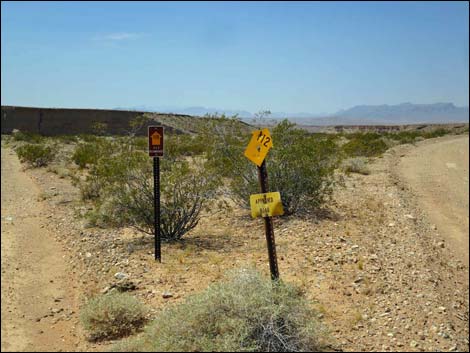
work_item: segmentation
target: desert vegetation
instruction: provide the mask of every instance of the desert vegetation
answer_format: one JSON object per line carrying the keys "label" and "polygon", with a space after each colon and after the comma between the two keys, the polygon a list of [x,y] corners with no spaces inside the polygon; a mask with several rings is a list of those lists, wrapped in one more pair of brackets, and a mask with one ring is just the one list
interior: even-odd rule
{"label": "desert vegetation", "polygon": [[114,347],[114,351],[139,351],[143,352],[172,351],[217,351],[278,352],[309,351],[320,351],[325,349],[327,333],[317,318],[317,314],[303,297],[298,288],[281,282],[272,282],[253,269],[240,269],[230,273],[226,279],[189,298],[183,303],[164,310],[146,327],[143,335],[120,343]]}
{"label": "desert vegetation", "polygon": [[[163,239],[171,245],[172,257],[160,274],[159,285],[168,282],[169,273],[181,273],[201,265],[201,271],[215,271],[208,289],[185,296],[174,305],[168,305],[151,315],[133,295],[119,293],[99,294],[82,306],[81,320],[90,340],[110,340],[138,333],[114,346],[114,351],[163,351],[167,350],[214,351],[307,351],[327,349],[328,334],[319,321],[334,309],[322,307],[317,313],[314,302],[306,299],[300,289],[311,286],[309,278],[300,278],[301,287],[290,286],[290,281],[274,283],[253,270],[238,270],[222,282],[219,266],[224,261],[225,241],[231,235],[217,233],[219,240],[211,234],[202,239],[190,232],[198,229],[198,235],[206,231],[204,221],[214,210],[229,209],[233,203],[246,211],[249,194],[259,192],[257,168],[242,155],[251,136],[250,130],[236,118],[216,117],[200,120],[191,133],[168,133],[165,137],[165,157],[161,159],[162,227]],[[132,227],[142,234],[153,234],[153,195],[152,162],[147,153],[147,138],[134,134],[141,121],[130,126],[128,136],[93,135],[45,137],[39,135],[18,133],[7,139],[22,161],[35,168],[47,166],[48,170],[70,179],[79,190],[87,226],[106,231]],[[314,219],[323,208],[329,209],[332,194],[343,185],[342,179],[353,173],[366,175],[349,177],[371,178],[368,162],[381,156],[392,146],[444,135],[451,132],[444,129],[432,131],[406,131],[391,133],[309,133],[284,120],[269,129],[275,143],[267,158],[270,190],[280,191],[286,212],[279,231],[286,235],[290,223],[307,218]],[[330,240],[331,229],[323,235],[328,243],[335,242],[335,248],[348,250],[348,257],[339,258],[336,253],[323,258],[315,256],[309,263],[299,262],[300,270],[322,261],[350,265],[362,275],[371,269],[371,257],[356,256],[357,246],[348,239],[351,229],[345,228],[342,238]],[[124,243],[126,256],[140,248],[138,266],[146,269],[144,254],[150,253],[151,245],[142,237],[140,241]],[[360,295],[368,296],[372,293],[384,294],[378,284],[359,276],[353,280]],[[362,312],[356,310],[345,319],[354,330],[365,320]],[[113,275],[125,261],[112,258],[110,268],[102,267],[104,273]],[[96,254],[84,252],[86,262],[115,249],[102,246]],[[366,200],[360,209],[382,211],[383,205]],[[286,255],[291,244],[281,237],[278,245]],[[305,228],[296,228],[295,238],[307,240]],[[47,156],[44,162],[37,162],[34,153]],[[235,247],[248,240],[229,241],[229,245]],[[382,215],[376,230],[381,230],[386,216]],[[329,289],[335,290],[334,279]],[[254,240],[250,233],[245,237]],[[150,295],[146,288],[143,295]],[[245,227],[247,233],[253,228]],[[33,157],[24,157],[28,152]]]}
{"label": "desert vegetation", "polygon": [[130,294],[113,291],[113,292],[90,299],[81,310],[80,317],[83,327],[87,330],[90,340],[112,339],[128,335],[134,332],[138,329],[146,322],[147,316],[147,308]]}
{"label": "desert vegetation", "polygon": [[[107,126],[95,124],[96,135],[63,136],[49,137],[17,131],[12,135],[12,141],[21,160],[33,167],[41,167],[53,163],[62,156],[62,164],[68,165],[69,173],[62,168],[51,167],[50,170],[59,170],[64,177],[70,175],[73,181],[80,189],[83,202],[91,204],[93,208],[86,216],[93,225],[118,227],[131,226],[151,235],[153,224],[153,188],[151,159],[147,155],[147,138],[137,136],[136,132],[142,129],[151,117],[145,115],[130,122],[128,136],[102,136]],[[169,241],[178,240],[197,225],[208,206],[218,201],[218,207],[227,205],[222,200],[227,197],[242,207],[248,208],[249,195],[259,191],[257,169],[244,157],[243,152],[251,136],[249,128],[236,117],[208,116],[191,125],[190,133],[167,134],[165,142],[165,158],[161,159],[162,227],[163,239]],[[452,132],[443,128],[426,131],[417,130],[396,132],[310,133],[285,120],[271,128],[274,145],[267,160],[270,189],[281,192],[285,216],[315,211],[326,205],[335,187],[341,185],[337,172],[368,174],[367,159],[379,157],[389,148],[398,144],[413,143],[424,139],[442,136]],[[180,126],[173,131],[182,131]]]}

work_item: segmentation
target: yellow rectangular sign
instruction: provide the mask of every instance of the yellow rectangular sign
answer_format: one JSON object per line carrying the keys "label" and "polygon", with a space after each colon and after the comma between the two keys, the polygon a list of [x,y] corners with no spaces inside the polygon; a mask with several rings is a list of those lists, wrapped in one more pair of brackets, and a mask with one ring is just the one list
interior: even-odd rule
{"label": "yellow rectangular sign", "polygon": [[244,153],[244,155],[259,167],[260,167],[266,156],[268,152],[273,145],[271,136],[270,135],[269,130],[265,128],[265,129],[261,130],[257,130],[252,133],[252,138],[249,143]]}
{"label": "yellow rectangular sign", "polygon": [[272,192],[268,193],[255,194],[251,195],[250,196],[251,215],[253,218],[260,217],[265,217],[283,215],[284,213],[280,193],[278,192]]}

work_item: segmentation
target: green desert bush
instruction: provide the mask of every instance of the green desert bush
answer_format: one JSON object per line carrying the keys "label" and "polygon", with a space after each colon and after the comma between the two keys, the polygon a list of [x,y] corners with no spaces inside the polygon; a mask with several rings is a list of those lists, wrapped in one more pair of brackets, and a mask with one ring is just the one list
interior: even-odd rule
{"label": "green desert bush", "polygon": [[353,157],[355,158],[350,158],[343,161],[341,165],[341,169],[346,173],[356,173],[366,175],[370,174],[370,170],[367,166],[367,158],[361,157]]}
{"label": "green desert bush", "polygon": [[97,153],[91,152],[90,167],[84,182],[80,183],[79,187],[81,192],[82,198],[84,200],[100,201],[100,196],[104,195],[110,187],[121,187],[126,181],[130,173],[135,169],[145,169],[151,176],[151,159],[145,153],[137,151],[118,151],[112,154],[108,154],[98,151]]}
{"label": "green desert bush", "polygon": [[200,135],[180,134],[171,135],[167,134],[165,142],[165,154],[170,158],[177,158],[191,156],[202,155],[206,150],[206,146]]}
{"label": "green desert bush", "polygon": [[41,144],[31,144],[27,143],[16,148],[16,152],[21,162],[25,162],[29,164],[34,167],[39,167],[46,166],[53,160],[56,153],[56,148],[53,146],[48,146]]}
{"label": "green desert bush", "polygon": [[[284,120],[271,129],[273,148],[269,151],[266,161],[270,191],[280,191],[284,210],[286,215],[305,210],[312,210],[322,206],[331,194],[335,185],[334,170],[338,165],[341,157],[337,146],[333,139],[310,135],[306,131],[296,128],[294,124]],[[218,173],[228,179],[229,195],[242,206],[247,207],[250,194],[259,193],[258,173],[256,166],[244,156],[244,151],[252,135],[242,132],[235,122],[231,124],[217,125],[208,128],[207,132],[208,160],[208,165],[214,173]]]}
{"label": "green desert bush", "polygon": [[88,331],[90,340],[109,339],[120,337],[131,334],[141,327],[146,322],[147,308],[134,297],[126,293],[113,292],[91,299],[83,308],[80,313],[80,319],[84,328]]}
{"label": "green desert bush", "polygon": [[105,147],[103,143],[97,142],[89,142],[85,143],[81,143],[77,145],[74,152],[71,157],[72,161],[76,164],[81,168],[85,168],[88,165],[95,164],[102,155],[106,152]]}
{"label": "green desert bush", "polygon": [[12,133],[13,140],[18,141],[23,141],[29,143],[41,143],[44,141],[45,137],[36,133],[28,132],[24,132],[17,130]]}
{"label": "green desert bush", "polygon": [[423,133],[423,137],[426,139],[445,136],[450,133],[450,131],[444,128],[440,128],[427,132]]}
{"label": "green desert bush", "polygon": [[350,141],[342,146],[342,149],[347,157],[374,157],[379,156],[383,153],[388,149],[387,144],[383,140],[381,134],[368,132],[366,133],[359,133],[347,134],[346,136]]}
{"label": "green desert bush", "polygon": [[[196,170],[190,168],[188,163],[184,161],[179,161],[172,163],[162,163],[160,185],[161,195],[160,210],[161,236],[163,241],[173,241],[181,239],[184,235],[198,224],[203,208],[215,197],[218,181],[202,169]],[[127,169],[126,174],[105,188],[103,200],[99,207],[101,216],[99,220],[105,224],[115,226],[130,226],[149,234],[154,234],[154,212],[153,205],[154,189],[151,167],[143,165],[134,168]]]}
{"label": "green desert bush", "polygon": [[326,330],[317,319],[317,315],[311,308],[298,289],[282,282],[272,282],[269,278],[265,278],[255,271],[245,269],[232,272],[226,280],[212,285],[205,291],[188,298],[181,304],[165,309],[145,330],[141,337],[126,341],[114,347],[115,351],[142,351],[155,352],[166,351],[197,352],[222,351],[271,352],[320,351],[325,348],[327,339]]}
{"label": "green desert bush", "polygon": [[[141,151],[124,149],[112,155],[104,155],[91,165],[86,178],[79,185],[83,200],[91,200],[96,208],[88,214],[89,221],[96,225],[103,226],[130,226],[149,234],[153,234],[154,220],[153,200],[154,194],[152,160],[147,154]],[[189,163],[185,160],[173,160],[165,158],[160,160],[161,220],[161,232],[163,241],[171,241],[178,240],[197,225],[201,216],[201,212],[209,202],[215,197],[218,185],[218,177],[210,174],[204,167],[196,162]]]}
{"label": "green desert bush", "polygon": [[388,138],[398,142],[400,144],[414,143],[416,140],[421,134],[420,132],[416,131],[398,131],[400,132],[390,133],[386,134]]}

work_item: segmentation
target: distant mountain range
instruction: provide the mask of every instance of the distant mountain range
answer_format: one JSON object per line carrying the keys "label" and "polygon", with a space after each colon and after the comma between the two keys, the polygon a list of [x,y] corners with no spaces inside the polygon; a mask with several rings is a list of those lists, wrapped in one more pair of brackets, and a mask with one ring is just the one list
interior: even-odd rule
{"label": "distant mountain range", "polygon": [[[434,123],[454,123],[469,122],[469,107],[458,107],[451,103],[419,104],[403,103],[396,105],[360,105],[331,114],[295,113],[274,112],[269,115],[269,118],[277,120],[286,118],[298,124],[307,125],[384,125],[407,124]],[[119,109],[167,113],[184,114],[196,116],[203,116],[206,114],[224,114],[228,116],[237,115],[245,121],[250,122],[256,116],[253,113],[242,110],[233,110],[199,107],[178,108],[176,107],[160,107],[136,106],[131,108],[115,108]]]}

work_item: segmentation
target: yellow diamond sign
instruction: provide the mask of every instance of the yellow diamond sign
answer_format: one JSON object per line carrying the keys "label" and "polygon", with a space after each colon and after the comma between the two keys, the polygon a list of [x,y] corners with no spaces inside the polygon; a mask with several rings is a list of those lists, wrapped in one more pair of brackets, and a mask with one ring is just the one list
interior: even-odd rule
{"label": "yellow diamond sign", "polygon": [[260,217],[266,217],[282,215],[284,214],[280,193],[278,192],[272,192],[268,193],[255,194],[251,195],[250,196],[251,215],[253,218]]}
{"label": "yellow diamond sign", "polygon": [[260,167],[266,156],[269,150],[269,149],[273,147],[272,139],[270,135],[269,130],[266,128],[262,130],[257,130],[253,132],[253,135],[244,153],[244,155],[254,163]]}

